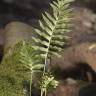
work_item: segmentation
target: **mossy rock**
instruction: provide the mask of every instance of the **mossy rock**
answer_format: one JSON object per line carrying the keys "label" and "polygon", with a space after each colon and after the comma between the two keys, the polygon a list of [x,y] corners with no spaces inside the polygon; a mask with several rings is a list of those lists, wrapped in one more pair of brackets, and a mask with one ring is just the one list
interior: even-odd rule
{"label": "mossy rock", "polygon": [[2,62],[2,64],[0,66],[0,95],[3,96],[26,96],[23,94],[25,94],[24,92],[25,88],[23,87],[26,87],[28,83],[29,82],[30,82],[29,70],[22,64],[21,65],[19,58],[20,60],[20,48],[22,47],[18,48],[19,45],[20,47],[20,44],[17,44],[13,47],[8,48],[8,50],[7,50]]}
{"label": "mossy rock", "polygon": [[8,47],[15,45],[18,41],[23,40],[31,40],[32,39],[33,31],[33,27],[30,26],[30,25],[20,22],[12,22],[8,24],[7,24],[5,28],[5,37],[4,48],[6,51]]}
{"label": "mossy rock", "polygon": [[23,82],[26,80],[28,80],[24,78],[26,77],[29,75],[26,76],[26,71],[25,73],[23,67],[21,67],[17,65],[15,65],[17,66],[13,65],[9,64],[11,65],[7,64],[3,64],[1,65],[0,66],[0,95],[3,96],[24,96],[24,91],[23,93],[24,89],[23,86],[24,88],[23,84],[24,86]]}

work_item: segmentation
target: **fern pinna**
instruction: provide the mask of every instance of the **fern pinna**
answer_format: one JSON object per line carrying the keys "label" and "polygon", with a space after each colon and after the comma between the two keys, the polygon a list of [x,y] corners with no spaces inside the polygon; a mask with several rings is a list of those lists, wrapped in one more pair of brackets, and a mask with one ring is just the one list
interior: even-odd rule
{"label": "fern pinna", "polygon": [[34,45],[34,48],[40,50],[41,52],[41,56],[43,56],[45,61],[45,65],[46,63],[46,59],[49,59],[47,58],[53,55],[57,56],[61,56],[60,55],[59,53],[63,50],[63,47],[65,43],[66,39],[68,39],[68,36],[65,36],[66,31],[67,32],[70,32],[69,28],[71,24],[69,23],[71,19],[70,16],[71,18],[71,13],[72,9],[69,8],[70,6],[69,7],[70,3],[74,0],[55,0],[57,1],[53,1],[50,5],[53,11],[52,14],[53,12],[52,16],[50,13],[46,12],[42,15],[43,18],[41,19],[44,19],[39,21],[40,27],[40,29],[35,29],[35,31],[39,38],[33,37],[32,38],[34,41],[36,45]]}

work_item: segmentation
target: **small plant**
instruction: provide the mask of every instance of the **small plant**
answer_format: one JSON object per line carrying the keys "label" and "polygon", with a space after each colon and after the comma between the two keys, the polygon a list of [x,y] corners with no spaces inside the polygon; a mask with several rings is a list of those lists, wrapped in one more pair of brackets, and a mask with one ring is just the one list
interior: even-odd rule
{"label": "small plant", "polygon": [[40,85],[41,91],[41,96],[43,96],[44,93],[44,96],[47,96],[47,92],[57,87],[59,82],[55,80],[54,76],[50,74],[46,73],[42,76]]}

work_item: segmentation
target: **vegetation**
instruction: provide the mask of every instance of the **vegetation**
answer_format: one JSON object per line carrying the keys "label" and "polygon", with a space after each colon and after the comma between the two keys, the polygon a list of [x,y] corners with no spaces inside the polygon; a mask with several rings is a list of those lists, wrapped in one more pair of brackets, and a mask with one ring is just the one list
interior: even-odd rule
{"label": "vegetation", "polygon": [[[6,53],[1,66],[0,73],[1,74],[0,77],[1,84],[0,89],[0,94],[2,94],[2,96],[24,96],[25,93],[24,88],[27,83],[29,84],[30,82],[30,96],[31,96],[33,76],[35,76],[34,73],[41,72],[43,67],[43,69],[42,76],[40,85],[41,91],[41,96],[46,96],[48,91],[50,91],[50,89],[56,88],[58,85],[58,81],[55,80],[54,77],[47,68],[48,63],[47,60],[50,60],[51,56],[61,56],[61,53],[64,48],[66,41],[69,37],[68,38],[65,34],[66,32],[70,32],[70,30],[69,30],[71,26],[70,22],[71,18],[71,11],[73,11],[69,8],[70,2],[74,1],[72,0],[56,0],[58,1],[53,1],[50,5],[53,11],[53,12],[52,16],[50,13],[46,12],[42,15],[42,20],[39,21],[40,27],[39,29],[35,29],[34,27],[34,36],[32,36],[32,40],[31,42],[25,41],[21,41],[18,43],[13,47],[8,49],[7,53]],[[4,85],[5,84],[7,85]]]}

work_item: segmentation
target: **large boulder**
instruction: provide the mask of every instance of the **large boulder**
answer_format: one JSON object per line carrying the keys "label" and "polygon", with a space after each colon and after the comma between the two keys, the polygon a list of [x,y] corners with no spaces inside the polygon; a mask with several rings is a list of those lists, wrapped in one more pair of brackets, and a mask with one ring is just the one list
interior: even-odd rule
{"label": "large boulder", "polygon": [[48,96],[96,96],[96,83],[90,83],[92,84],[81,81],[76,81],[71,79],[67,79],[67,80],[61,82],[58,87],[54,90],[52,91],[54,92],[49,93]]}
{"label": "large boulder", "polygon": [[[86,76],[84,74],[84,78],[87,78],[85,77],[88,76],[87,79],[88,77],[90,82],[91,81],[94,79],[96,82],[96,72],[95,74],[96,70],[96,59],[95,61],[96,57],[96,47],[94,43],[81,43],[83,44],[79,44],[71,47],[64,50],[63,56],[60,58],[53,58],[51,61],[51,66],[50,64],[51,68],[55,69],[53,68],[59,68],[59,72],[61,70],[63,72],[62,77],[64,76],[65,78],[67,73],[67,77],[69,73],[69,76],[77,74],[77,76],[78,78],[78,75],[80,78],[80,74],[79,76],[78,74],[79,73],[86,73],[87,71],[87,75]],[[92,79],[90,76],[92,75]],[[91,71],[92,74],[90,74]],[[72,70],[77,70],[75,71]]]}
{"label": "large boulder", "polygon": [[72,32],[67,34],[71,37],[69,44],[70,43],[71,46],[78,44],[80,44],[86,42],[96,42],[96,15],[90,10],[84,7],[76,6],[75,6],[73,11],[74,17],[73,15],[73,20],[72,25],[73,23]]}
{"label": "large boulder", "polygon": [[5,34],[4,45],[4,49],[8,49],[7,48],[12,46],[18,42],[18,41],[23,40],[31,40],[33,32],[33,28],[31,26],[24,23],[18,22],[12,22],[8,24],[5,28]]}
{"label": "large boulder", "polygon": [[49,93],[49,95],[47,96],[78,96],[79,91],[81,87],[81,86],[77,81],[70,79],[68,79],[64,81],[61,81],[58,87],[54,90],[52,91],[54,92]]}

